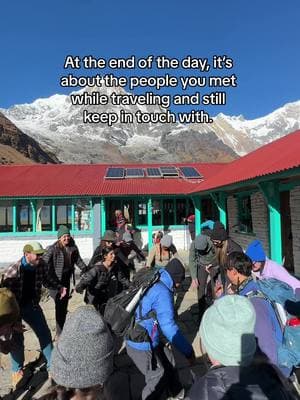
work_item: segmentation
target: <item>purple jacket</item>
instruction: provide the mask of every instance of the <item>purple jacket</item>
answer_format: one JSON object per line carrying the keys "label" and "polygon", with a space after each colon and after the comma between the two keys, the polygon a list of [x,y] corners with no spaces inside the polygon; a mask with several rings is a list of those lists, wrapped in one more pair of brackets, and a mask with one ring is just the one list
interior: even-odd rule
{"label": "purple jacket", "polygon": [[282,334],[279,326],[273,309],[270,303],[268,303],[265,299],[257,297],[251,297],[250,293],[258,290],[258,286],[254,280],[249,280],[244,287],[244,284],[239,292],[240,295],[248,297],[248,294],[251,302],[255,309],[256,314],[255,335],[257,339],[259,347],[263,353],[265,353],[273,365],[278,365],[277,350],[278,344],[282,342]]}
{"label": "purple jacket", "polygon": [[300,280],[299,280],[291,275],[283,266],[267,258],[266,257],[265,265],[262,271],[263,272],[255,272],[255,274],[259,279],[274,278],[275,278],[286,283],[292,287],[295,293],[297,288],[300,293]]}

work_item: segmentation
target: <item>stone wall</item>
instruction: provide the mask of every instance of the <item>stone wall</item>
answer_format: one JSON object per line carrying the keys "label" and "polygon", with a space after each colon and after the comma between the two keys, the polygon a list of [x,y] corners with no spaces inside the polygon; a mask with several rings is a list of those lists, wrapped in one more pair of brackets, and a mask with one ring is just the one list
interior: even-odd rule
{"label": "stone wall", "polygon": [[290,191],[290,199],[291,219],[292,225],[293,245],[294,267],[296,275],[300,276],[300,186]]}

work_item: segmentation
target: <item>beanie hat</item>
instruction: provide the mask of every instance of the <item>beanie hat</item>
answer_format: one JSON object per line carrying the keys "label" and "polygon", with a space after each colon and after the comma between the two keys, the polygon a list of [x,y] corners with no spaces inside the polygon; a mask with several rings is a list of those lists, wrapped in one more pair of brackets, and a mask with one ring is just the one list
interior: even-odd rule
{"label": "beanie hat", "polygon": [[266,255],[263,248],[262,244],[259,240],[255,240],[249,244],[246,250],[246,255],[253,261],[251,262],[261,261],[265,261],[266,259]]}
{"label": "beanie hat", "polygon": [[100,239],[103,241],[109,241],[113,242],[116,241],[116,236],[115,232],[111,230],[106,230],[102,238]]}
{"label": "beanie hat", "polygon": [[164,235],[161,240],[160,243],[162,247],[164,247],[169,248],[172,244],[173,243],[172,236],[168,235]]}
{"label": "beanie hat", "polygon": [[222,223],[217,221],[217,222],[214,223],[214,227],[212,231],[210,236],[211,238],[211,240],[217,240],[224,241],[228,239],[228,235],[223,224]]}
{"label": "beanie hat", "polygon": [[70,231],[68,227],[64,225],[60,225],[58,229],[57,235],[58,239],[64,235],[70,235]]}
{"label": "beanie hat", "polygon": [[254,331],[256,316],[254,308],[249,299],[243,296],[235,295],[226,295],[218,300],[211,306],[207,309],[202,318],[199,332],[202,344],[210,357],[225,366],[247,365],[251,362],[256,350],[256,341]]}
{"label": "beanie hat", "polygon": [[41,243],[34,241],[27,243],[23,248],[23,250],[24,254],[26,252],[36,254],[43,254],[47,251],[42,247]]}
{"label": "beanie hat", "polygon": [[204,251],[208,246],[211,243],[207,235],[201,234],[196,236],[194,244],[195,244],[195,249],[200,251]]}
{"label": "beanie hat", "polygon": [[165,268],[165,269],[169,274],[171,277],[174,283],[174,284],[181,283],[185,278],[185,269],[183,265],[179,259],[175,258],[174,257],[171,261],[170,260]]}
{"label": "beanie hat", "polygon": [[71,388],[82,389],[87,388],[101,384],[105,382],[113,370],[113,360],[114,348],[112,336],[102,318],[94,308],[93,306],[81,306],[68,316],[59,340],[53,350],[50,371],[52,377],[57,384]]}
{"label": "beanie hat", "polygon": [[16,300],[15,296],[9,289],[5,288],[0,288],[0,327],[6,324],[12,324],[16,322],[19,318],[20,317],[20,313],[19,306]]}

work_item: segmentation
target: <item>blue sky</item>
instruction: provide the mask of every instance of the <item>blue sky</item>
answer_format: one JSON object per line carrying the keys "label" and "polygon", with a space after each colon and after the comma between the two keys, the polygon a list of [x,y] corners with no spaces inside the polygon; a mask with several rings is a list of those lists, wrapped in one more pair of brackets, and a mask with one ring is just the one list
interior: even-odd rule
{"label": "blue sky", "polygon": [[299,28],[300,0],[293,0],[284,2],[277,0],[236,0],[184,1],[174,0],[156,1],[126,1],[116,0],[110,3],[98,0],[61,0],[43,1],[33,0],[21,1],[11,0],[1,3],[0,46],[1,50],[0,67],[0,107],[7,108],[15,104],[30,102],[40,97],[47,97],[56,93],[69,93],[72,89],[62,89],[59,84],[60,75],[64,74],[63,63],[66,55],[71,54],[80,56],[89,55],[106,58],[114,57],[145,56],[149,54],[181,58],[190,55],[194,57],[210,57],[214,54],[227,55],[233,58],[235,64],[232,71],[238,76],[238,87],[228,91],[227,104],[221,107],[211,107],[208,111],[213,115],[222,112],[231,115],[243,114],[248,119],[260,117],[287,103],[300,99],[300,39]]}

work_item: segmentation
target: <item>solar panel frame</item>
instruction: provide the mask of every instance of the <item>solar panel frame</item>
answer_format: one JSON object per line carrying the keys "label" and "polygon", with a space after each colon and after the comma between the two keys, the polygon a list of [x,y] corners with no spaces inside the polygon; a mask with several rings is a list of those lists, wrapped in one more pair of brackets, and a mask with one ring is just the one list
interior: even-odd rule
{"label": "solar panel frame", "polygon": [[120,167],[108,167],[105,175],[105,179],[123,179],[124,177],[125,169]]}
{"label": "solar panel frame", "polygon": [[126,173],[125,178],[144,178],[145,175],[144,170],[143,168],[126,168]]}
{"label": "solar panel frame", "polygon": [[164,178],[165,177],[178,177],[179,175],[178,169],[174,166],[160,166],[160,170]]}
{"label": "solar panel frame", "polygon": [[203,175],[194,167],[188,166],[184,166],[179,168],[181,173],[184,178],[189,179],[198,179],[203,178]]}
{"label": "solar panel frame", "polygon": [[157,167],[149,167],[145,170],[147,171],[147,176],[151,178],[161,178],[162,176],[160,169]]}

